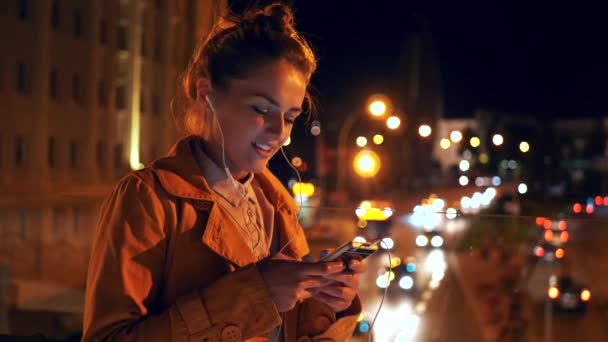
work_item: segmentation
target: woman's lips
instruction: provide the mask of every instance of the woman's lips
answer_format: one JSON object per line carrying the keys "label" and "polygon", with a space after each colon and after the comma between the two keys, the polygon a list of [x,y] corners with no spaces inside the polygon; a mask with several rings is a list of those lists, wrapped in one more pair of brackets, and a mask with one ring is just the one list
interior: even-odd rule
{"label": "woman's lips", "polygon": [[272,157],[273,153],[273,149],[271,146],[263,144],[252,142],[252,146],[258,155],[259,155],[264,158]]}

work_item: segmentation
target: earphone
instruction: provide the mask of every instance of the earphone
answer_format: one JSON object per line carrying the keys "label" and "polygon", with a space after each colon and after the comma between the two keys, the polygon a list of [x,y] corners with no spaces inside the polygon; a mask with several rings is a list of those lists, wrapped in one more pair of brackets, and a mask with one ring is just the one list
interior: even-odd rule
{"label": "earphone", "polygon": [[225,159],[225,148],[223,132],[219,120],[219,118],[213,105],[210,99],[209,94],[205,95],[205,99],[210,109],[214,116],[218,126],[220,135],[221,142],[222,158],[222,165],[227,176],[229,180],[230,179],[233,186],[236,192],[240,195],[241,199],[247,194],[239,194],[239,190],[235,180],[232,176]]}

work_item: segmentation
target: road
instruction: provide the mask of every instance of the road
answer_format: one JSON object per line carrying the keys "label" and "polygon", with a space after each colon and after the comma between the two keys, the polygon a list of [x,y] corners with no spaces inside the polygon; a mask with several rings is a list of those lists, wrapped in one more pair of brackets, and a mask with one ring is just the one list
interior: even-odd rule
{"label": "road", "polygon": [[529,288],[541,288],[547,276],[551,274],[569,273],[576,279],[586,285],[592,292],[592,299],[585,315],[581,316],[565,313],[553,312],[547,309],[546,301],[532,300],[533,320],[530,325],[531,326],[530,339],[536,341],[608,341],[608,249],[606,245],[608,241],[608,223],[605,216],[599,215],[594,217],[568,220],[571,233],[571,240],[566,249],[566,256],[562,264],[536,264],[530,278]]}
{"label": "road", "polygon": [[[416,246],[415,240],[419,230],[409,223],[409,216],[394,217],[394,223],[391,235],[395,245],[390,254],[404,259],[409,256],[415,257],[417,264],[416,282],[419,289],[418,293],[411,295],[393,288],[388,292],[373,329],[374,333],[373,341],[475,341],[480,339],[474,315],[466,304],[463,290],[452,270],[447,267],[445,251],[441,249],[424,249]],[[376,278],[383,268],[390,260],[387,252],[379,252],[369,257],[367,261],[369,271],[362,276],[359,292],[364,304],[365,317],[371,321],[378,310],[384,291],[376,286]],[[368,335],[354,336],[350,341],[367,341]],[[454,242],[453,239],[447,239],[446,243]]]}
{"label": "road", "polygon": [[[478,279],[498,279],[504,267],[500,263],[479,267],[470,267],[466,263],[477,255],[473,248],[468,259],[454,249],[469,228],[470,220],[466,218],[451,220],[443,219],[437,222],[437,229],[442,232],[445,240],[445,249],[425,250],[416,246],[415,239],[420,229],[411,224],[410,215],[395,217],[391,235],[395,245],[391,251],[392,255],[402,258],[414,255],[418,264],[417,282],[420,289],[417,295],[389,292],[380,311],[373,330],[373,341],[494,341],[507,320],[508,311],[504,309],[500,315],[499,306],[509,307],[499,299],[495,299],[497,322],[491,322],[489,311],[483,311],[483,300],[477,295]],[[513,341],[608,341],[608,232],[608,216],[599,214],[591,219],[568,219],[571,239],[566,248],[566,257],[563,263],[542,263],[526,264],[527,277],[522,286],[522,294],[526,325],[523,336]],[[579,316],[554,312],[548,308],[544,297],[549,275],[567,271],[587,285],[592,292],[592,299],[585,315]],[[378,310],[384,292],[376,286],[376,279],[389,260],[386,252],[380,252],[368,258],[368,272],[362,276],[359,294],[364,304],[365,319],[371,321]],[[488,229],[497,229],[496,218],[486,220]],[[351,341],[367,341],[368,334],[352,337]],[[489,285],[498,288],[503,284],[497,280]],[[521,249],[524,254],[531,246],[521,245]],[[532,230],[534,218],[528,218]],[[344,213],[344,218],[353,215]]]}

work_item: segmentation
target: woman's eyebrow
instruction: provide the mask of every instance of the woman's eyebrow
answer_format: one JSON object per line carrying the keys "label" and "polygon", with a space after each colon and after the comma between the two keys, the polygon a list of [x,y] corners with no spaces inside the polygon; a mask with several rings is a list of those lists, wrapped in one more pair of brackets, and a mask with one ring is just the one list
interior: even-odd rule
{"label": "woman's eyebrow", "polygon": [[[266,93],[255,93],[251,95],[255,97],[259,97],[263,98],[272,104],[277,107],[280,107],[280,105],[278,101],[276,100],[270,95]],[[289,111],[296,111],[300,112],[303,110],[299,107],[293,107],[288,110]]]}

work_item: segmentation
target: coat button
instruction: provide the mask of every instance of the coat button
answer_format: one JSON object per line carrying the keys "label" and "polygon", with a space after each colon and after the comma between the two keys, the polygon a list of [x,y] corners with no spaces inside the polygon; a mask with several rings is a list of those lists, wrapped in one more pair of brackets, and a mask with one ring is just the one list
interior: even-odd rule
{"label": "coat button", "polygon": [[235,342],[244,340],[242,338],[241,330],[238,326],[234,325],[227,325],[222,331],[222,341],[231,342]]}

